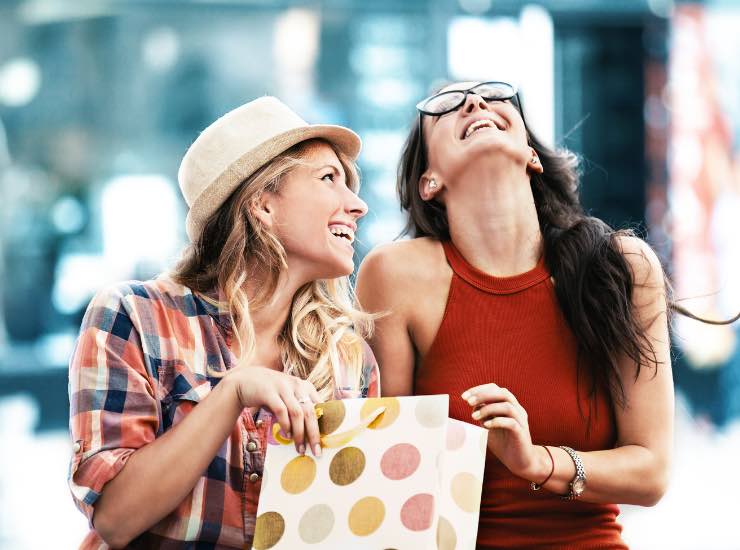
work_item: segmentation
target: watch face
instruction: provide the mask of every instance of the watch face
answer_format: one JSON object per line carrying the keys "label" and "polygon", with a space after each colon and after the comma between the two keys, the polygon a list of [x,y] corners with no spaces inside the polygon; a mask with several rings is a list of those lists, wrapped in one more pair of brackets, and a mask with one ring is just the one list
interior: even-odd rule
{"label": "watch face", "polygon": [[581,495],[584,491],[586,487],[586,480],[583,478],[578,478],[573,481],[572,485],[572,489],[573,493],[577,496]]}

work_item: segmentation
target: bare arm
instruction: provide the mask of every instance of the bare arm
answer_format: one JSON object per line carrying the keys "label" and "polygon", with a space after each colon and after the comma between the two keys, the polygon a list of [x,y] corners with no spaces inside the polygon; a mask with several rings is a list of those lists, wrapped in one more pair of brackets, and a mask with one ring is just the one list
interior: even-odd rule
{"label": "bare arm", "polygon": [[[591,502],[635,504],[649,506],[656,504],[664,494],[667,484],[673,433],[674,398],[670,357],[663,274],[659,261],[648,245],[638,239],[624,238],[621,244],[635,277],[633,302],[638,318],[643,325],[655,351],[659,366],[643,368],[635,380],[636,365],[625,357],[620,366],[620,377],[624,386],[627,408],[615,407],[618,440],[614,449],[592,452],[579,452],[587,474],[587,488],[580,499]],[[531,443],[525,412],[510,392],[493,384],[475,388],[473,405],[483,402],[492,403],[481,409],[482,421],[495,416],[489,447],[513,473],[531,481],[542,482],[552,469],[550,459],[545,450]],[[575,472],[574,463],[565,451],[551,447],[555,463],[555,472],[544,488],[559,494],[567,494]]]}
{"label": "bare arm", "polygon": [[414,348],[409,332],[407,315],[408,311],[406,303],[408,299],[404,294],[405,282],[394,265],[386,247],[381,246],[368,254],[360,267],[357,277],[356,292],[361,305],[366,311],[386,314],[377,320],[375,334],[369,342],[381,369],[383,396],[409,395],[413,392]]}
{"label": "bare arm", "polygon": [[312,384],[276,371],[259,367],[240,367],[233,370],[180,422],[170,430],[132,454],[123,469],[107,484],[95,505],[94,526],[103,539],[113,547],[124,547],[134,538],[172,512],[193,488],[235,426],[238,417],[244,407],[264,405],[274,413],[281,426],[290,426],[297,444],[303,441],[302,433],[306,432],[306,440],[313,445],[318,444],[318,427],[315,417],[309,417],[312,407],[306,407],[306,414],[295,398],[297,392],[310,396],[314,403],[321,401]]}

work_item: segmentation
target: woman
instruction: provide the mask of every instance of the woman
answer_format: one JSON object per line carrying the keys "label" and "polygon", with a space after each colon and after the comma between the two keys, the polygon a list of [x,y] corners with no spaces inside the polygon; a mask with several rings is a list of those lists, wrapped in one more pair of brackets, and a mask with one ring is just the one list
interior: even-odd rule
{"label": "woman", "polygon": [[187,151],[179,171],[179,183],[189,206],[187,228],[191,243],[175,271],[154,280],[121,284],[98,294],[89,306],[70,366],[71,431],[75,445],[69,482],[78,507],[88,516],[92,528],[82,548],[180,548],[250,548],[266,447],[274,418],[303,454],[308,447],[318,458],[321,453],[314,403],[347,395],[380,395],[376,364],[362,337],[370,334],[371,318],[353,308],[347,277],[353,270],[353,242],[357,221],[368,209],[357,195],[358,179],[354,161],[360,149],[359,137],[345,128],[325,125],[309,126],[275,98],[263,97],[233,110],[208,127]]}
{"label": "woman", "polygon": [[366,310],[390,312],[378,323],[371,345],[382,368],[385,395],[450,393],[450,416],[489,428],[487,465],[483,486],[478,541],[478,548],[624,548],[615,502],[651,506],[658,502],[666,489],[671,451],[674,406],[664,277],[658,259],[648,245],[628,232],[612,230],[600,220],[585,215],[576,196],[576,159],[571,153],[546,148],[526,126],[515,88],[507,83],[454,83],[418,104],[419,120],[408,137],[399,168],[398,192],[409,219],[407,231],[417,238],[380,246],[367,256],[358,275],[358,297]]}

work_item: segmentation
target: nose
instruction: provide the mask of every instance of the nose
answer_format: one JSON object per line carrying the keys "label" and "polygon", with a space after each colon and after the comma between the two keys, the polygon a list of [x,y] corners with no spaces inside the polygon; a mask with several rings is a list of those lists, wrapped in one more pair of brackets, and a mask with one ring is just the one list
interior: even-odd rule
{"label": "nose", "polygon": [[345,211],[346,211],[353,216],[354,220],[357,220],[366,215],[368,211],[368,207],[367,203],[351,190],[347,189],[349,195],[345,203]]}
{"label": "nose", "polygon": [[465,114],[469,114],[473,112],[478,109],[483,110],[488,110],[488,103],[480,96],[476,94],[472,93],[468,93],[466,98],[462,109]]}

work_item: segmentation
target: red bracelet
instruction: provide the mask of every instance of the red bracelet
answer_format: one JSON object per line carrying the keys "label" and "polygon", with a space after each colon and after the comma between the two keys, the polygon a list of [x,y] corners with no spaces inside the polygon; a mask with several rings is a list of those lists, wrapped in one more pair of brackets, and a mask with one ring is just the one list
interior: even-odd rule
{"label": "red bracelet", "polygon": [[554,473],[555,465],[554,459],[552,454],[548,447],[543,445],[540,445],[546,450],[550,458],[551,462],[551,470],[549,474],[544,481],[538,484],[534,482],[531,482],[530,486],[532,490],[537,491],[541,489],[550,479]]}

